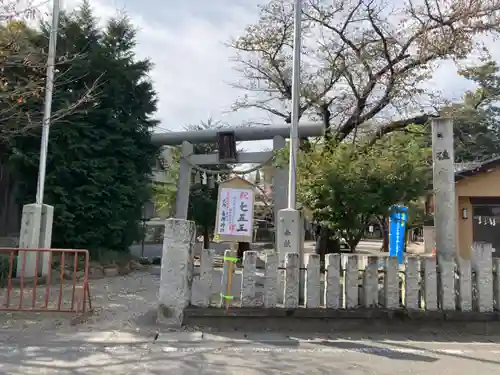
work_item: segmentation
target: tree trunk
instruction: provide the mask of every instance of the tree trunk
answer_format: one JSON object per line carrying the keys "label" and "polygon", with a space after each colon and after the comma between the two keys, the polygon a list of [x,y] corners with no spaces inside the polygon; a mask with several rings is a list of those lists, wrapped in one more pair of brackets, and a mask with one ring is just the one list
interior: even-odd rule
{"label": "tree trunk", "polygon": [[334,232],[330,228],[322,226],[319,230],[319,234],[316,239],[316,254],[320,254],[320,262],[324,263],[325,259],[325,255],[331,253],[336,253],[340,252],[340,245],[338,241],[334,238]]}
{"label": "tree trunk", "polygon": [[241,262],[243,260],[243,256],[244,252],[250,250],[250,243],[246,242],[239,242],[238,244],[237,259],[238,257]]}
{"label": "tree trunk", "polygon": [[354,252],[357,246],[361,240],[363,234],[358,235],[347,240],[346,238],[349,248],[351,252]]}
{"label": "tree trunk", "polygon": [[387,252],[389,251],[389,228],[387,220],[387,218],[382,218],[384,219],[380,220],[382,231],[383,236],[382,251]]}
{"label": "tree trunk", "polygon": [[209,230],[207,227],[203,227],[203,243],[204,249],[209,249],[210,247],[210,235]]}

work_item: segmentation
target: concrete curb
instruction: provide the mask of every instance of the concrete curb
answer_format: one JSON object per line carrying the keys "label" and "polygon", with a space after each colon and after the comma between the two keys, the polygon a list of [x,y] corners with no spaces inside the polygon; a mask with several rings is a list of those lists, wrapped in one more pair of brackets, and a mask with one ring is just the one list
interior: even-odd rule
{"label": "concrete curb", "polygon": [[378,333],[382,332],[431,333],[449,333],[460,332],[472,334],[500,334],[500,316],[499,312],[483,313],[468,312],[418,311],[413,312],[401,310],[367,309],[342,310],[322,309],[310,309],[302,308],[289,310],[281,308],[270,309],[258,308],[234,308],[229,311],[215,308],[190,308],[185,310],[183,323],[189,326],[195,326],[215,332],[227,332],[231,331],[248,332],[329,332],[363,332]]}
{"label": "concrete curb", "polygon": [[306,342],[307,341],[296,338],[291,338],[286,335],[277,333],[257,332],[254,333],[250,332],[231,332],[220,335],[210,333],[206,333],[199,331],[201,332],[169,333],[161,333],[155,343],[165,344],[188,343],[199,343],[203,342],[208,343],[233,343],[238,344],[253,343],[257,342],[264,343],[285,345],[290,344],[295,344],[302,341]]}
{"label": "concrete curb", "polygon": [[189,306],[184,312],[185,316],[189,318],[210,318],[227,320],[247,318],[245,319],[279,318],[308,319],[328,319],[349,320],[353,319],[362,320],[411,321],[439,321],[462,322],[500,322],[500,312],[472,312],[450,311],[432,311],[397,309],[371,308],[339,309],[311,308],[306,308],[300,307],[295,309],[252,307],[246,307],[242,308],[238,307],[233,308],[228,311],[224,309],[211,307],[206,308]]}

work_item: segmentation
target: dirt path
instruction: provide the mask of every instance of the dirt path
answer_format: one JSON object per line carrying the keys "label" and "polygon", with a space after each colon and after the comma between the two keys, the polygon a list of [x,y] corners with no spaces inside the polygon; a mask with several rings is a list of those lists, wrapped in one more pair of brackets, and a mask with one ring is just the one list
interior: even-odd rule
{"label": "dirt path", "polygon": [[[159,286],[159,276],[146,272],[137,272],[124,276],[110,277],[90,281],[90,289],[94,310],[94,314],[83,323],[74,325],[69,318],[75,314],[63,313],[56,314],[48,312],[40,313],[22,313],[0,312],[0,330],[5,331],[33,334],[52,330],[63,331],[75,331],[89,330],[112,331],[116,330],[125,331],[147,331],[154,330],[155,314],[157,303],[157,294]],[[66,307],[71,305],[71,286],[67,285],[63,290],[63,302]],[[43,303],[45,292],[44,286],[38,286],[36,295],[37,303]],[[51,305],[57,304],[58,291],[55,287],[51,290],[50,301]],[[32,298],[32,291],[28,290],[23,299],[23,305],[31,304]],[[17,303],[19,296],[19,289],[14,289],[11,299]],[[5,290],[2,290],[0,296],[4,298]]]}

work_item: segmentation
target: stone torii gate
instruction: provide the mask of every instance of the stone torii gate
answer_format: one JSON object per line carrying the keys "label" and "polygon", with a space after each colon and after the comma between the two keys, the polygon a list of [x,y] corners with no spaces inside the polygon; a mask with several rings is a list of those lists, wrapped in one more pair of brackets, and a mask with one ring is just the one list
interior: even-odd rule
{"label": "stone torii gate", "polygon": [[[289,136],[290,128],[287,124],[279,126],[237,127],[193,131],[158,133],[152,136],[152,143],[159,146],[176,146],[181,145],[181,156],[177,188],[175,218],[186,220],[188,212],[190,184],[193,166],[212,165],[227,163],[228,164],[265,164],[272,161],[274,152],[286,146],[286,140]],[[247,152],[235,153],[236,158],[229,162],[220,160],[220,153],[202,154],[194,154],[193,144],[216,143],[221,135],[230,136],[237,142],[246,141],[273,140],[273,151]],[[278,211],[287,207],[288,187],[288,167],[283,168],[276,168],[272,185],[274,222],[277,229],[277,223]],[[323,136],[325,127],[320,123],[305,123],[299,125],[299,138]]]}

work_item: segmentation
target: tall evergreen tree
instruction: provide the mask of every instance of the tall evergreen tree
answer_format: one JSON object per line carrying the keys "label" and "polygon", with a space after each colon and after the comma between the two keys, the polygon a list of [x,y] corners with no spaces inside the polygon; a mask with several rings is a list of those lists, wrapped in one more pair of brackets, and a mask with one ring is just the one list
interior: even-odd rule
{"label": "tall evergreen tree", "polygon": [[[85,59],[69,62],[70,66],[60,69],[65,75],[57,88],[58,98],[53,105],[55,109],[76,98],[97,81],[98,89],[94,97],[83,104],[85,109],[67,117],[63,125],[51,129],[44,201],[55,206],[53,237],[53,247],[86,248],[95,254],[103,250],[127,251],[128,247],[138,234],[138,222],[141,216],[141,208],[149,193],[149,178],[157,150],[150,142],[151,132],[156,123],[152,116],[156,109],[156,95],[147,76],[152,67],[151,61],[136,59],[134,51],[136,31],[126,17],[115,18],[109,21],[104,30],[100,30],[87,0],[78,11],[62,16],[58,46],[58,57],[70,54],[76,50],[86,55]],[[14,160],[18,168],[19,177],[23,183],[22,198],[23,204],[34,200],[39,159],[39,130],[28,135],[17,140]],[[39,42],[46,42],[46,28]]]}

